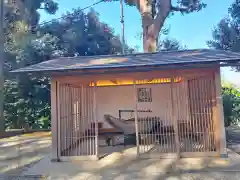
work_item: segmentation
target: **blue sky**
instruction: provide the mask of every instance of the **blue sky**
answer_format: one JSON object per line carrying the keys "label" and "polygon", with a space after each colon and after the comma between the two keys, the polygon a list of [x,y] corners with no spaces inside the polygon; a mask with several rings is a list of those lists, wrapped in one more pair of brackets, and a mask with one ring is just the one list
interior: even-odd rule
{"label": "blue sky", "polygon": [[[186,45],[189,49],[200,48],[207,48],[206,41],[211,39],[212,34],[212,30],[222,18],[227,16],[228,8],[234,0],[204,0],[207,4],[207,8],[199,12],[194,13],[182,16],[180,13],[176,13],[172,16],[168,18],[165,24],[165,27],[169,27],[170,29],[169,37],[174,38],[178,40],[184,45]],[[141,24],[140,15],[135,7],[124,6],[125,22],[125,26],[126,42],[131,46],[139,46],[142,50],[142,40],[138,36],[139,33],[141,33]],[[110,2],[106,3],[101,3],[93,7],[100,15],[100,19],[108,24],[114,28],[116,34],[121,34],[120,15],[120,11],[119,2]],[[41,13],[41,21],[50,20],[59,17],[64,13],[78,7],[83,8],[94,3],[99,0],[58,0],[59,4],[59,10],[56,15],[48,15],[44,13]],[[223,71],[223,77],[228,80],[240,85],[240,73],[236,73],[229,70],[225,68]]]}

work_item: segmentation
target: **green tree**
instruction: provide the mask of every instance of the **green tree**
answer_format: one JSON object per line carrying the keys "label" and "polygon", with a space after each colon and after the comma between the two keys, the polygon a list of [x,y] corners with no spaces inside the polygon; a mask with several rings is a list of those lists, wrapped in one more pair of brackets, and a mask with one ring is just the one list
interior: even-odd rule
{"label": "green tree", "polygon": [[[15,83],[10,80],[11,78],[8,73],[8,70],[14,67],[18,64],[20,68],[24,63],[23,59],[26,54],[27,57],[27,53],[25,53],[21,47],[27,44],[25,40],[30,38],[25,35],[26,29],[33,29],[38,23],[39,19],[39,15],[38,10],[43,9],[48,13],[54,14],[58,8],[58,4],[52,0],[33,0],[35,1],[29,0],[19,0],[15,1],[4,1],[4,33],[5,41],[5,48],[6,54],[5,52],[6,60],[4,66],[4,78],[6,81],[5,85],[1,84],[1,87],[4,87],[5,94],[5,98],[7,98],[6,92],[10,92],[8,88],[11,83],[15,88]],[[3,115],[6,117],[6,110]],[[5,99],[5,102],[9,100]],[[20,55],[21,51],[23,53]],[[0,103],[4,103],[2,101]],[[23,35],[23,37],[20,36]],[[2,96],[1,99],[2,100]]]}
{"label": "green tree", "polygon": [[171,0],[124,0],[127,5],[134,6],[137,8],[141,15],[143,32],[143,43],[144,51],[147,52],[152,52],[157,50],[157,47],[159,35],[160,32],[163,27],[165,21],[169,15],[174,13],[175,12],[179,12],[183,14],[186,14],[202,10],[207,5],[200,0],[177,0],[175,5]]}
{"label": "green tree", "polygon": [[[104,23],[100,22],[98,13],[91,9],[87,14],[83,13],[80,9],[75,9],[72,14],[68,12],[66,17],[60,21],[56,21],[48,24],[40,28],[42,34],[48,33],[59,38],[58,46],[62,49],[63,56],[74,56],[79,55],[77,56],[94,55],[104,55],[116,53],[121,53],[121,42],[118,36],[114,36],[114,30]],[[126,49],[130,50],[129,48]]]}
{"label": "green tree", "polygon": [[38,25],[38,24],[40,17],[38,10],[43,10],[49,14],[55,14],[55,13],[58,9],[58,3],[54,0],[18,0],[16,1],[7,1],[9,2],[5,4],[5,11],[6,9],[5,18],[7,23],[9,24],[14,23],[19,21],[23,21],[30,26],[34,26]]}
{"label": "green tree", "polygon": [[[240,19],[240,0],[235,0],[233,4],[230,7],[228,11],[228,17],[221,20],[214,29],[212,33],[212,37],[213,39],[208,41],[207,43],[210,48],[218,49],[223,50],[227,50],[235,52],[240,52],[240,31],[239,27]],[[235,70],[239,71],[240,69],[239,67],[234,67]]]}
{"label": "green tree", "polygon": [[[113,29],[106,24],[100,21],[97,13],[93,10],[89,11],[89,13],[83,13],[80,9],[76,9],[71,13],[67,13],[66,18],[40,26],[37,33],[33,33],[22,23],[17,27],[19,27],[17,31],[13,31],[8,36],[9,41],[6,42],[7,61],[5,65],[6,69],[5,94],[5,116],[8,128],[45,128],[50,126],[50,104],[49,79],[46,77],[39,77],[34,74],[27,74],[29,75],[19,74],[16,79],[16,76],[8,73],[9,70],[37,63],[61,56],[81,56],[92,55],[115,54],[121,52],[121,43],[118,36],[115,36]],[[130,53],[133,49],[127,48]]]}
{"label": "green tree", "polygon": [[[4,107],[5,111],[6,127],[11,128],[39,128],[41,123],[37,122],[44,117],[50,119],[50,111],[49,104],[50,100],[48,78],[44,77],[39,77],[22,74],[17,76],[7,73],[6,72],[5,87],[5,100]],[[6,44],[6,51],[8,55],[6,66],[9,70],[40,62],[48,58],[52,58],[55,51],[59,48],[56,46],[58,39],[48,34],[40,37],[33,35],[26,31],[23,32],[19,31],[14,34],[12,34],[11,41]]]}
{"label": "green tree", "polygon": [[165,39],[159,42],[158,45],[158,50],[163,50],[168,51],[179,50],[186,49],[186,47],[181,44],[178,40],[169,38],[165,38]]}
{"label": "green tree", "polygon": [[240,119],[240,90],[232,86],[224,86],[222,89],[223,106],[224,112],[224,116],[225,126],[229,126],[238,123]]}

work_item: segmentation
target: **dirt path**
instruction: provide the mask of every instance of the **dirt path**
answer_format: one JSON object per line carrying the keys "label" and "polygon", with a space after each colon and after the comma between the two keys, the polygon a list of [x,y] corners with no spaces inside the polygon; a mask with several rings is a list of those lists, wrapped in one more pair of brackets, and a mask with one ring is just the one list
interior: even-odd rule
{"label": "dirt path", "polygon": [[47,154],[49,154],[50,150],[49,149],[51,145],[51,134],[48,132],[37,132],[39,133],[34,133],[21,135],[7,138],[0,139],[0,175],[3,176],[8,175],[9,177],[11,176],[15,176],[19,175],[23,171],[41,159]]}

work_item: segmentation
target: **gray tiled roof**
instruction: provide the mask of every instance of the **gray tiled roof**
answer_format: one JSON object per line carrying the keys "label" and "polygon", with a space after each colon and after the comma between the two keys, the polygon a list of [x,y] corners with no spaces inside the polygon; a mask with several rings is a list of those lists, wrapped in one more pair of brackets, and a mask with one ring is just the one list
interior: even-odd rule
{"label": "gray tiled roof", "polygon": [[227,51],[216,50],[206,49],[196,49],[194,50],[168,51],[164,51],[155,53],[143,53],[127,55],[119,55],[97,56],[91,56],[67,57],[63,57],[47,61],[37,64],[22,68],[12,71],[13,72],[36,72],[49,71],[53,72],[62,71],[74,70],[95,69],[104,69],[111,68],[130,67],[154,66],[181,65],[193,64],[200,63],[210,63],[231,62],[240,60],[240,53],[236,53]]}

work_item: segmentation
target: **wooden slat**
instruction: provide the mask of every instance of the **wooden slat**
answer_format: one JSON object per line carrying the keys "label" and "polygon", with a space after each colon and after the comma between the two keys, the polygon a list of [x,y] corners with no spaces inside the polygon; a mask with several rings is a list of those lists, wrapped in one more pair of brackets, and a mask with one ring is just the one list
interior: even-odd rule
{"label": "wooden slat", "polygon": [[137,153],[137,158],[140,154],[139,153],[139,135],[138,128],[139,130],[138,119],[138,104],[137,106],[138,102],[137,91],[136,84],[136,80],[134,80],[133,90],[134,92],[133,91],[134,97],[134,106],[135,104],[134,108],[135,106],[134,110],[135,124],[136,137]]}

